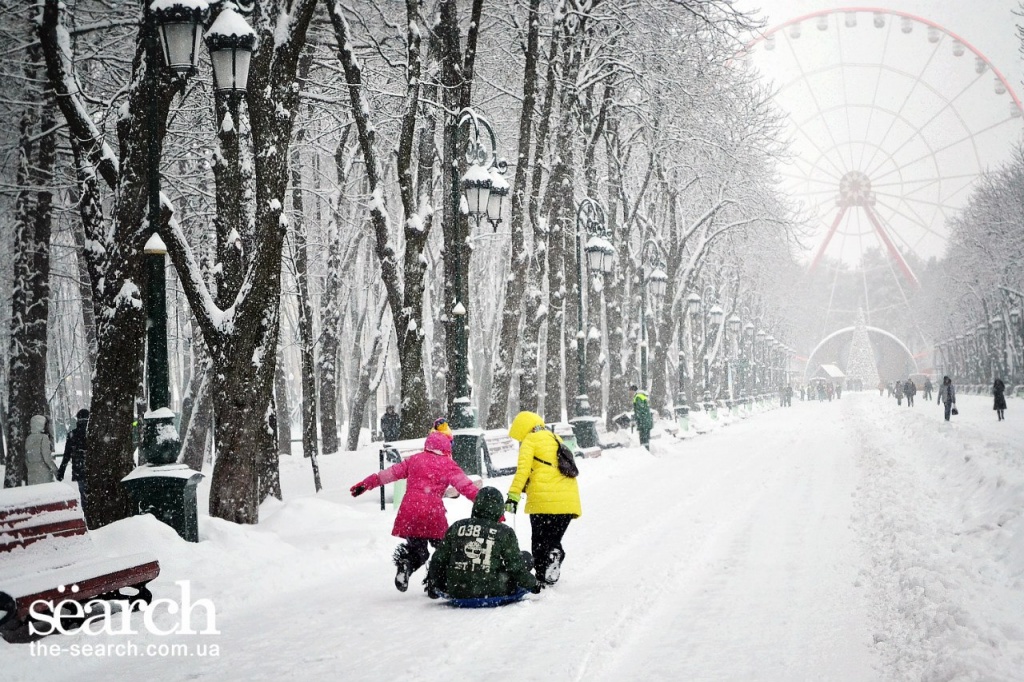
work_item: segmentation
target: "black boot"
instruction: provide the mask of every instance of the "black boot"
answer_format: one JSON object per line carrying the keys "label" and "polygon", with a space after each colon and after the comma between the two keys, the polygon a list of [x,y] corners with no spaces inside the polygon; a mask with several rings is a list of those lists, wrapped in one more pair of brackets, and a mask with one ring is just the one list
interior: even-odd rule
{"label": "black boot", "polygon": [[396,548],[393,557],[396,568],[396,575],[394,580],[395,586],[399,591],[403,592],[407,591],[410,577],[412,572],[408,554],[408,549],[407,545],[403,543]]}

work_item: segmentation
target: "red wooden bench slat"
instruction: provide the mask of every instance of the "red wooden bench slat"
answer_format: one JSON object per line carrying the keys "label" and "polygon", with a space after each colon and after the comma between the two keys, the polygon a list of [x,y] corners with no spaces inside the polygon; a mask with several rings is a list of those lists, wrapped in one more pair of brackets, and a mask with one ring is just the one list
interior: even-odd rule
{"label": "red wooden bench slat", "polygon": [[[0,554],[24,547],[51,537],[56,538],[86,535],[87,529],[84,523],[71,521],[62,521],[26,529],[16,529],[8,530],[0,529],[0,533],[7,536],[12,536],[16,539],[0,543]],[[37,529],[43,529],[42,532],[36,532]]]}
{"label": "red wooden bench slat", "polygon": [[[77,582],[79,590],[73,593],[68,590],[60,592],[56,586],[45,591],[20,597],[16,601],[19,620],[27,618],[32,605],[39,600],[56,604],[64,600],[74,600],[83,602],[93,597],[120,589],[124,587],[141,585],[155,579],[159,574],[159,563],[155,561]],[[39,606],[35,610],[42,613],[45,607]],[[51,612],[50,608],[45,608],[45,612]]]}
{"label": "red wooden bench slat", "polygon": [[47,512],[51,512],[62,511],[72,509],[78,509],[79,503],[78,498],[66,498],[49,502],[20,507],[16,507],[8,509],[0,509],[0,525],[16,522]]}

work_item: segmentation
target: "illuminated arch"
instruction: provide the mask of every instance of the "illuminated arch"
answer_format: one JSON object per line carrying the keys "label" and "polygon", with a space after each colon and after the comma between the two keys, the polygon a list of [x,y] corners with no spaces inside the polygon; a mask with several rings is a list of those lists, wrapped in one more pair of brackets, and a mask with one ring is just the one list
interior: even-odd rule
{"label": "illuminated arch", "polygon": [[[820,363],[816,362],[815,357],[820,350],[829,342],[837,337],[847,334],[851,335],[855,329],[854,325],[834,331],[822,339],[812,351],[808,357],[807,364],[805,371],[805,377],[809,377]],[[892,333],[876,327],[866,326],[865,329],[869,332],[882,335],[896,343],[906,354],[914,368],[914,373],[918,373],[919,368],[915,356],[906,344]]]}

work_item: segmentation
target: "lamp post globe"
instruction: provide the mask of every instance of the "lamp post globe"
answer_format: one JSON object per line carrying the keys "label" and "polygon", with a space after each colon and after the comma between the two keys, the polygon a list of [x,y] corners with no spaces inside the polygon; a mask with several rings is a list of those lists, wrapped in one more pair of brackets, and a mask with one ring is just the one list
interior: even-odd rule
{"label": "lamp post globe", "polygon": [[199,48],[202,38],[202,25],[208,10],[208,3],[204,0],[157,0],[149,5],[153,20],[155,21],[165,65],[168,69],[180,75],[187,75],[195,72],[198,66]]}
{"label": "lamp post globe", "polygon": [[510,186],[504,176],[505,163],[501,161],[500,165],[492,165],[488,172],[491,184],[486,207],[487,218],[495,232],[502,221],[503,217],[505,199],[510,191]]}
{"label": "lamp post globe", "polygon": [[229,6],[222,9],[205,35],[205,41],[210,52],[215,92],[244,93],[247,88],[250,63],[257,35],[241,15],[233,8]]}

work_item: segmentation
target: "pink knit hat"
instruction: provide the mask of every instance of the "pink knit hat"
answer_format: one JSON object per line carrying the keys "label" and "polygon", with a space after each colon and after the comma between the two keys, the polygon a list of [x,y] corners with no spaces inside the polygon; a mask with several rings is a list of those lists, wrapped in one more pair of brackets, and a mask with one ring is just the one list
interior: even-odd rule
{"label": "pink knit hat", "polygon": [[425,440],[424,449],[430,451],[448,456],[451,456],[452,446],[452,439],[442,432],[433,431],[428,434]]}

